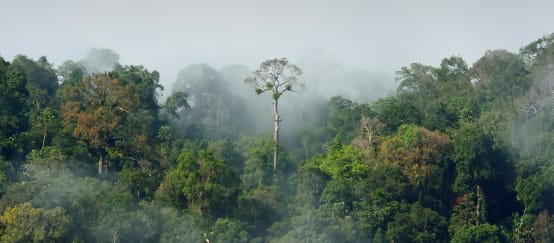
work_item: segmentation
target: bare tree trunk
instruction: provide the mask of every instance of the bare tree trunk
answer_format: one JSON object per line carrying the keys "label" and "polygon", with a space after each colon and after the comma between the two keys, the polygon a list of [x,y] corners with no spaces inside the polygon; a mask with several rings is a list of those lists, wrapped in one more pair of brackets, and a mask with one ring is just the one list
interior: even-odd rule
{"label": "bare tree trunk", "polygon": [[45,128],[43,131],[42,144],[41,148],[44,148],[45,144],[45,141],[47,137],[47,131]]}
{"label": "bare tree trunk", "polygon": [[279,130],[279,126],[280,118],[278,108],[278,100],[274,99],[273,103],[274,117],[274,147],[273,166],[275,172],[276,170],[278,158]]}
{"label": "bare tree trunk", "polygon": [[103,156],[101,152],[100,157],[98,163],[98,174],[101,178],[102,177],[103,171]]}
{"label": "bare tree trunk", "polygon": [[114,230],[112,230],[112,241],[113,243],[117,243],[118,235],[118,229]]}
{"label": "bare tree trunk", "polygon": [[[98,174],[100,177],[104,177],[105,176],[104,169],[105,165],[106,167],[106,154],[105,150],[101,149],[100,150],[100,157],[98,163]],[[106,169],[107,171],[107,168]]]}

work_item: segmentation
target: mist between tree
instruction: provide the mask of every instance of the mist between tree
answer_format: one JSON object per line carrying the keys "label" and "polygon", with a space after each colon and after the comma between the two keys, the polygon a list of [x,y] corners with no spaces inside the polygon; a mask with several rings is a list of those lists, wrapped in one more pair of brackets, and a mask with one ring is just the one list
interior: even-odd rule
{"label": "mist between tree", "polygon": [[205,63],[184,66],[170,86],[164,88],[159,73],[141,66],[120,64],[118,53],[108,49],[92,49],[84,59],[66,62],[56,68],[43,56],[36,60],[20,55],[9,61],[0,58],[0,147],[0,242],[551,242],[554,238],[554,176],[553,149],[554,36],[548,34],[513,53],[503,50],[487,50],[482,57],[470,66],[459,56],[445,57],[438,67],[415,63],[399,69],[394,80],[386,75],[365,70],[350,70],[330,60],[298,61],[275,57],[260,61],[260,66],[228,65],[218,70]]}
{"label": "mist between tree", "polygon": [[[215,123],[208,129],[215,134],[207,135],[213,137],[227,137],[224,130],[234,123],[238,123],[244,126],[242,130],[244,135],[267,134],[272,130],[273,124],[271,104],[271,94],[262,94],[258,96],[251,87],[245,85],[244,80],[249,77],[256,68],[252,68],[238,64],[224,66],[218,71],[204,63],[187,66],[178,73],[176,82],[172,84],[170,92],[164,91],[166,93],[181,91],[189,94],[189,99],[192,109],[188,111],[182,110],[182,114],[189,113],[188,119],[194,123],[205,118],[190,114],[199,109],[206,113],[213,112],[215,117],[210,120],[203,120],[208,123]],[[298,146],[294,141],[302,128],[319,125],[324,118],[328,100],[334,96],[341,96],[359,102],[368,102],[394,93],[394,79],[382,73],[375,73],[365,70],[344,70],[339,64],[329,61],[321,60],[303,64],[297,64],[304,73],[297,78],[304,84],[305,88],[290,93],[280,100],[280,107],[282,114],[283,145]],[[231,121],[229,117],[242,117],[248,117],[246,121]],[[237,110],[230,107],[233,103],[237,105]],[[205,108],[213,106],[211,111]]]}

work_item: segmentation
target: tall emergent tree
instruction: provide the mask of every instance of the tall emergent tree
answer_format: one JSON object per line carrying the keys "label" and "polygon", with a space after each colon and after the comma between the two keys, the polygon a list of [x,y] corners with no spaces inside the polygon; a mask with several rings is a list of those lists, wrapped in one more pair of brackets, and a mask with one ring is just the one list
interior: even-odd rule
{"label": "tall emergent tree", "polygon": [[254,71],[252,76],[246,79],[245,78],[245,83],[254,88],[257,95],[268,91],[272,92],[274,119],[274,147],[273,166],[275,172],[277,165],[278,157],[279,125],[281,119],[279,114],[278,105],[279,98],[287,91],[293,91],[293,87],[299,86],[301,88],[305,85],[298,82],[297,77],[302,74],[302,70],[292,63],[291,65],[285,57],[280,59],[273,59],[264,61],[258,70]]}

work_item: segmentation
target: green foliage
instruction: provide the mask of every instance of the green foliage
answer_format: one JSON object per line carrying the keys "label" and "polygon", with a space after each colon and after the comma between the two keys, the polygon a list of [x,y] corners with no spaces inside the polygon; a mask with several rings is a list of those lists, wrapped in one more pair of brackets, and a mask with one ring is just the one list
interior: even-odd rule
{"label": "green foliage", "polygon": [[386,193],[383,189],[378,189],[370,192],[369,198],[356,204],[356,215],[359,219],[361,224],[360,228],[361,228],[367,232],[373,233],[381,229],[381,230],[386,229],[388,223],[393,220],[394,215],[399,212],[400,206],[400,202],[396,201],[394,197],[390,193]]}
{"label": "green foliage", "polygon": [[57,72],[60,78],[62,90],[66,85],[74,84],[79,82],[83,80],[83,77],[87,75],[87,72],[86,67],[79,63],[71,60],[66,60],[62,65],[58,67]]}
{"label": "green foliage", "polygon": [[219,218],[214,224],[211,231],[209,236],[210,242],[219,243],[217,242],[226,243],[244,243],[248,242],[248,235],[246,231],[240,229],[239,225],[231,219],[227,218]]}
{"label": "green foliage", "polygon": [[205,233],[202,220],[197,217],[193,215],[184,215],[180,213],[173,208],[163,208],[160,210],[161,218],[161,231],[160,238],[159,242],[163,243],[182,242],[200,243],[205,242]]}
{"label": "green foliage", "polygon": [[191,108],[187,100],[188,96],[188,94],[180,91],[177,91],[169,96],[166,100],[164,106],[165,110],[166,110],[172,115],[178,118],[180,118],[179,114],[177,112],[178,109],[182,107],[185,108]]}
{"label": "green foliage", "polygon": [[460,97],[455,97],[448,100],[446,106],[445,111],[448,115],[447,117],[446,115],[447,121],[451,122],[453,118],[452,115],[456,116],[456,120],[458,123],[463,122],[473,122],[479,116],[480,108],[478,102],[474,96],[462,96]]}
{"label": "green foliage", "polygon": [[398,213],[394,216],[394,220],[388,223],[386,235],[388,240],[392,242],[446,242],[445,231],[446,233],[446,222],[445,218],[436,212],[430,209],[422,207],[421,205],[416,203],[410,206],[408,211],[404,213]]}
{"label": "green foliage", "polygon": [[[459,57],[452,56],[448,58],[443,59],[439,67],[435,68],[417,63],[413,63],[408,67],[403,67],[397,74],[397,80],[401,81],[397,91],[399,95],[398,98],[410,106],[402,105],[399,107],[407,107],[411,106],[412,111],[406,110],[402,111],[402,113],[411,115],[411,121],[397,121],[396,124],[391,124],[393,129],[404,123],[423,124],[427,129],[444,131],[458,126],[458,122],[459,118],[467,120],[473,111],[464,107],[456,107],[451,105],[451,101],[457,99],[462,99],[470,96],[473,90],[467,65],[463,59]],[[402,118],[397,115],[394,115],[397,119]]]}
{"label": "green foliage", "polygon": [[452,97],[457,97],[467,95],[472,89],[472,85],[470,80],[469,69],[465,61],[461,57],[457,56],[451,56],[442,60],[440,66],[436,70],[437,79],[439,83],[441,98]]}
{"label": "green foliage", "polygon": [[452,150],[452,143],[448,137],[443,134],[432,132],[426,129],[412,125],[402,125],[396,134],[386,139],[381,145],[378,155],[382,158],[385,165],[397,168],[407,177],[409,182],[418,190],[418,201],[423,200],[423,192],[427,192],[438,191],[446,194],[444,184],[446,180],[446,176],[450,173],[450,163],[449,156]]}
{"label": "green foliage", "polygon": [[158,188],[160,179],[159,180],[160,175],[156,171],[150,170],[146,168],[136,168],[126,167],[119,172],[119,176],[123,184],[128,188],[130,192],[138,198],[143,198],[141,197],[149,198],[153,198],[155,190]]}
{"label": "green foliage", "polygon": [[51,134],[55,134],[58,124],[57,113],[57,107],[54,107],[56,98],[55,96],[58,86],[58,80],[56,72],[52,66],[45,57],[41,57],[36,61],[30,59],[25,56],[18,55],[14,59],[11,65],[15,69],[24,74],[26,81],[25,86],[29,95],[27,102],[29,106],[28,121],[31,128],[28,135],[34,140],[33,143],[34,147],[44,147]]}
{"label": "green foliage", "polygon": [[213,141],[208,144],[207,149],[217,158],[224,161],[227,166],[231,168],[231,169],[235,175],[241,175],[244,167],[244,155],[239,152],[236,144],[229,139],[225,139],[221,140]]}
{"label": "green foliage", "polygon": [[532,42],[525,46],[520,49],[520,54],[522,55],[526,62],[531,63],[538,57],[549,51],[552,47],[553,46],[554,34],[548,34]]}
{"label": "green foliage", "polygon": [[529,242],[533,240],[532,233],[533,229],[534,230],[532,225],[534,217],[529,214],[524,214],[522,215],[515,215],[513,221],[513,228],[512,237],[513,241],[518,242]]}
{"label": "green foliage", "polygon": [[3,107],[0,110],[0,154],[9,159],[20,157],[26,152],[28,141],[28,137],[26,133],[29,126],[27,113],[30,109],[28,101],[29,93],[26,88],[27,80],[23,71],[20,69],[0,58],[0,107]]}
{"label": "green foliage", "polygon": [[488,243],[493,243],[508,242],[507,238],[504,234],[504,232],[495,225],[486,224],[482,224],[477,226],[473,225],[469,225],[462,228],[452,237],[451,242],[454,243],[479,243],[483,242]]}
{"label": "green foliage", "polygon": [[249,229],[250,234],[254,236],[266,233],[263,231],[273,223],[279,221],[290,210],[291,210],[288,199],[283,191],[278,186],[260,186],[240,195],[238,199],[238,210],[236,211],[241,220],[249,224],[245,227]]}
{"label": "green foliage", "polygon": [[415,126],[406,125],[402,125],[399,130],[399,134],[402,134],[402,145],[403,147],[407,147],[414,146],[415,144],[420,142],[420,140],[419,136],[420,130]]}
{"label": "green foliage", "polygon": [[11,65],[21,72],[25,74],[26,80],[26,88],[29,93],[30,102],[35,110],[39,111],[50,104],[54,97],[58,84],[57,74],[52,66],[44,56],[39,58],[36,62],[25,56],[19,55],[14,58]]}
{"label": "green foliage", "polygon": [[525,207],[525,212],[533,214],[538,213],[540,210],[547,209],[554,212],[554,207],[551,203],[554,199],[554,166],[547,166],[549,167],[544,167],[538,172],[526,178],[519,180],[515,188],[518,194],[518,200],[522,202]]}
{"label": "green foliage", "polygon": [[376,118],[383,122],[388,132],[391,133],[395,131],[399,127],[403,124],[420,124],[422,119],[422,115],[420,111],[414,106],[414,103],[407,100],[395,97],[390,97],[381,99],[372,104],[371,108],[375,113]]}
{"label": "green foliage", "polygon": [[424,111],[424,117],[422,123],[422,125],[431,130],[436,130],[445,131],[450,128],[457,126],[459,116],[466,119],[471,119],[471,115],[470,111],[459,111],[463,114],[456,114],[454,110],[449,109],[448,105],[441,102],[433,102],[428,104]]}
{"label": "green foliage", "polygon": [[[251,138],[245,137],[239,141],[237,146],[239,151],[242,151],[242,157],[244,157],[244,163],[241,176],[240,177],[242,181],[242,188],[245,190],[250,190],[260,186],[272,185],[274,173],[273,170],[272,165],[274,142],[264,137],[262,138]],[[278,165],[280,170],[284,170],[286,165],[285,161],[280,161],[283,162]]]}
{"label": "green foliage", "polygon": [[[268,136],[256,136],[257,117],[265,114],[254,99],[247,103],[235,92],[241,88],[231,82],[243,79],[248,71],[231,67],[219,72],[205,64],[188,66],[180,73],[170,95],[162,106],[159,102],[160,74],[140,66],[119,65],[119,55],[108,49],[94,49],[85,60],[66,62],[56,69],[44,56],[36,60],[19,55],[11,63],[0,58],[0,225],[0,242],[448,242],[552,242],[554,229],[554,165],[554,123],[552,93],[554,52],[553,35],[548,35],[522,48],[519,55],[503,50],[488,51],[470,67],[459,56],[446,57],[437,67],[414,63],[397,71],[398,94],[369,103],[357,103],[344,97],[303,99],[291,97],[292,112],[299,115],[283,125],[287,127],[286,141],[280,144]],[[302,71],[283,58],[265,61],[246,81],[259,94],[270,91],[275,106],[285,92],[298,90],[297,79]],[[98,160],[101,178],[95,178],[94,167]],[[272,165],[276,149],[280,160],[275,169]]]}
{"label": "green foliage", "polygon": [[408,67],[402,67],[400,71],[397,71],[397,77],[396,79],[400,81],[400,85],[398,86],[397,90],[400,95],[405,94],[414,97],[419,97],[418,100],[423,100],[429,97],[437,92],[438,86],[436,79],[435,71],[433,67],[424,65],[417,63],[413,63]]}
{"label": "green foliage", "polygon": [[4,227],[1,238],[2,242],[45,242],[62,240],[65,235],[68,231],[70,227],[70,220],[65,213],[64,209],[60,207],[56,207],[52,209],[42,209],[32,207],[31,203],[28,202],[19,204],[7,208],[0,217],[0,222]]}
{"label": "green foliage", "polygon": [[497,100],[507,101],[523,94],[530,86],[530,81],[528,77],[528,71],[521,57],[505,50],[490,50],[485,53],[485,55],[476,62],[473,65],[470,72],[473,80],[475,80],[477,92],[481,94],[486,100],[499,99]]}
{"label": "green foliage", "polygon": [[90,229],[94,235],[97,241],[108,241],[112,242],[133,241],[139,232],[136,226],[139,222],[138,216],[135,212],[133,196],[129,192],[113,191],[109,191],[100,202],[101,204],[101,210],[95,225]]}
{"label": "green foliage", "polygon": [[348,99],[339,96],[335,96],[330,99],[327,105],[327,114],[324,126],[329,137],[327,139],[331,140],[338,139],[342,143],[346,143],[352,140],[355,134],[356,129],[364,112],[362,107]]}
{"label": "green foliage", "polygon": [[489,160],[492,147],[492,141],[476,124],[464,124],[454,135],[453,141],[454,147],[453,160],[455,161],[457,174],[456,181],[454,185],[454,191],[461,193],[470,191],[476,180],[490,177],[492,173]]}
{"label": "green foliage", "polygon": [[330,234],[331,232],[324,230],[314,210],[308,210],[301,215],[292,217],[290,222],[274,224],[269,230],[271,234],[276,236],[270,242],[280,242],[278,243],[306,241],[307,242],[323,242],[327,243],[336,242],[341,242]]}
{"label": "green foliage", "polygon": [[187,206],[190,212],[208,216],[219,217],[233,210],[238,191],[239,180],[229,167],[221,160],[214,157],[212,153],[201,149],[196,156],[185,150],[179,157],[179,164],[175,171],[183,176],[184,184],[182,188],[182,192],[187,199]]}
{"label": "green foliage", "polygon": [[4,158],[4,157],[0,155],[0,195],[3,195],[6,191],[9,184],[11,182],[15,179],[15,176],[14,169],[11,163]]}
{"label": "green foliage", "polygon": [[453,207],[449,222],[448,231],[451,237],[457,233],[462,228],[468,225],[476,225],[478,220],[475,213],[476,209],[476,204],[474,198],[471,194],[466,194],[456,198],[455,201],[456,205]]}
{"label": "green foliage", "polygon": [[361,152],[356,150],[350,146],[345,146],[338,144],[331,149],[329,153],[315,158],[313,163],[318,164],[321,171],[327,174],[332,178],[336,180],[343,178],[354,179],[358,179],[362,177],[368,173],[369,168],[367,164],[362,161],[362,156]]}
{"label": "green foliage", "polygon": [[313,163],[310,161],[303,161],[300,166],[297,176],[298,180],[297,184],[296,191],[295,201],[299,204],[297,207],[298,211],[308,208],[315,208],[319,203],[319,199],[325,187],[327,182],[331,179],[328,175],[320,170],[317,164]]}
{"label": "green foliage", "polygon": [[156,134],[150,128],[154,125],[158,112],[155,93],[156,89],[160,87],[158,83],[159,75],[156,71],[151,72],[139,66],[117,67],[113,73],[101,74],[90,77],[86,77],[80,82],[65,86],[62,92],[64,99],[61,106],[61,112],[64,129],[69,132],[76,138],[87,143],[89,147],[98,155],[99,159],[98,171],[100,176],[106,176],[103,170],[107,170],[106,156],[115,161],[120,162],[130,159],[138,160],[149,159],[152,149],[149,141],[153,140]]}

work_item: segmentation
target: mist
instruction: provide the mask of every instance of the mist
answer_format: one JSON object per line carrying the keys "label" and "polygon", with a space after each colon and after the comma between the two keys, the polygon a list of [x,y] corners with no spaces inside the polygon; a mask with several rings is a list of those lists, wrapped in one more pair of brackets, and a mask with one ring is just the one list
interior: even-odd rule
{"label": "mist", "polygon": [[[544,0],[530,1],[413,1],[313,0],[299,1],[212,0],[22,1],[3,2],[0,44],[0,204],[0,241],[13,242],[302,242],[551,242],[554,237],[554,160],[554,105],[554,35],[552,31],[554,2]],[[278,86],[274,79],[251,88],[245,80],[258,74],[266,59],[297,66],[303,72],[290,80],[294,86]]]}
{"label": "mist", "polygon": [[504,49],[513,51],[552,30],[550,24],[554,19],[550,12],[552,2],[540,0],[528,4],[515,1],[448,1],[428,0],[420,2],[391,1],[385,2],[350,0],[341,2],[327,1],[280,2],[241,0],[231,4],[215,0],[198,2],[165,0],[161,2],[145,1],[112,1],[76,2],[64,0],[56,0],[31,4],[27,1],[8,1],[1,10],[5,19],[14,20],[0,23],[0,27],[9,31],[0,42],[0,55],[9,60],[19,53],[34,58],[45,56],[57,66],[68,60],[79,60],[92,48],[110,48],[121,56],[120,63],[141,65],[160,72],[162,85],[170,87],[181,69],[191,64],[206,63],[218,70],[229,64],[243,64],[253,70],[266,59],[284,57],[308,71],[303,59],[320,55],[340,66],[350,69],[360,69],[392,76],[401,67],[416,62],[437,65],[444,56],[461,55],[469,64],[475,61],[488,49]]}

